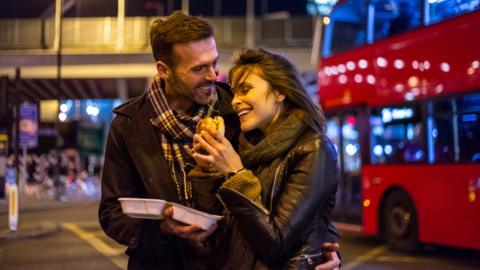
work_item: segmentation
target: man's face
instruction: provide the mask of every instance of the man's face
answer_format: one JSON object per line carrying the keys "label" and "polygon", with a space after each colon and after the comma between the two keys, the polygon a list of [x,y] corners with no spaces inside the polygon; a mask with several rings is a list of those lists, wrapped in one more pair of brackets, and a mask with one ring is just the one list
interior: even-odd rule
{"label": "man's face", "polygon": [[183,108],[176,109],[186,109],[195,103],[205,105],[209,104],[213,96],[215,89],[214,83],[217,79],[218,73],[217,65],[218,55],[215,39],[211,37],[201,40],[188,43],[175,44],[173,47],[174,58],[176,62],[176,67],[172,71],[171,75],[166,79],[167,83],[167,93],[170,92]]}

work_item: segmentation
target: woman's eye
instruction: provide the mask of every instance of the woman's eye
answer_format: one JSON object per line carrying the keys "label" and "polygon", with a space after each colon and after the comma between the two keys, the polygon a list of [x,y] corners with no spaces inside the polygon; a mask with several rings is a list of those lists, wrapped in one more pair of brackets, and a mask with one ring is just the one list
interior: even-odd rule
{"label": "woman's eye", "polygon": [[240,93],[244,93],[244,94],[248,92],[251,88],[252,87],[241,87],[239,90]]}

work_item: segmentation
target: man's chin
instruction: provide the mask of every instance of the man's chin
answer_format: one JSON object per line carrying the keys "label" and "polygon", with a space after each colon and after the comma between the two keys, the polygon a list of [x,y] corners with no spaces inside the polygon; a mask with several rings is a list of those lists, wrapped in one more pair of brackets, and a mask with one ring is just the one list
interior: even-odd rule
{"label": "man's chin", "polygon": [[211,95],[210,97],[206,97],[198,98],[195,100],[196,103],[202,105],[209,105],[212,99]]}

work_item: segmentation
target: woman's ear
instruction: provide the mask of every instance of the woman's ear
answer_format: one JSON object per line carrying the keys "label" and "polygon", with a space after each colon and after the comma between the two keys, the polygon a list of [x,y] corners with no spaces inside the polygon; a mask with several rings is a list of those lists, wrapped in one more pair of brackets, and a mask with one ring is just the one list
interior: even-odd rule
{"label": "woman's ear", "polygon": [[274,90],[275,101],[278,103],[280,103],[284,101],[286,97],[285,95],[276,90]]}
{"label": "woman's ear", "polygon": [[156,62],[156,66],[158,74],[159,74],[160,78],[164,79],[164,80],[169,78],[170,74],[170,70],[166,64],[162,61],[161,62],[160,60]]}

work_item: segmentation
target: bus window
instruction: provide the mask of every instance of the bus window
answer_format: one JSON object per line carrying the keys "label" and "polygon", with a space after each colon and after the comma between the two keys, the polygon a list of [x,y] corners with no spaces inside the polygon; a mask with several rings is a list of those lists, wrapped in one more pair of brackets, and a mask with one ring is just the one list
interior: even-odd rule
{"label": "bus window", "polygon": [[427,126],[428,130],[427,134],[428,138],[428,159],[429,163],[455,162],[457,159],[455,153],[459,151],[455,150],[458,145],[458,140],[455,136],[456,132],[455,130],[457,126],[455,122],[454,111],[455,113],[455,104],[451,98],[447,99],[442,99],[428,102],[429,110],[429,115],[427,119]]}
{"label": "bus window", "polygon": [[459,113],[458,118],[458,129],[459,139],[460,159],[461,162],[480,162],[480,93],[475,93],[477,94],[466,95],[457,99],[457,109]]}
{"label": "bus window", "polygon": [[360,46],[366,43],[366,14],[367,14],[365,2],[364,0],[349,0],[335,8],[330,15],[330,23],[325,26],[325,33],[322,54],[323,57],[328,57],[332,55],[350,50]]}
{"label": "bus window", "polygon": [[355,115],[346,115],[343,122],[342,131],[342,136],[343,140],[342,151],[344,156],[343,165],[345,173],[357,173],[360,171],[361,161],[360,155],[359,134],[355,124],[356,123],[356,119]]}
{"label": "bus window", "polygon": [[480,136],[480,94],[477,93],[456,98],[451,98],[429,102],[429,115],[427,119],[427,125],[429,138],[428,139],[428,157],[429,163],[456,162],[480,162],[480,143],[478,139]]}
{"label": "bus window", "polygon": [[327,128],[326,132],[327,136],[332,142],[337,153],[339,153],[340,137],[339,129],[340,131],[339,117],[333,117],[327,119],[326,124]]}
{"label": "bus window", "polygon": [[423,126],[421,122],[416,119],[415,108],[401,107],[398,108],[388,107],[374,111],[371,115],[370,119],[371,133],[370,141],[371,149],[370,148],[371,164],[399,163],[412,162],[419,162],[424,161],[425,157],[423,134]]}
{"label": "bus window", "polygon": [[425,2],[425,24],[427,25],[438,22],[456,16],[469,12],[473,11],[480,8],[480,1],[476,0],[430,0]]}
{"label": "bus window", "polygon": [[[376,5],[375,16],[375,40],[388,36],[392,36],[398,34],[403,33],[420,26],[421,15],[421,0],[397,0],[395,1],[389,1],[381,6]],[[377,26],[380,27],[377,32]]]}
{"label": "bus window", "polygon": [[[359,132],[355,126],[356,118],[353,114],[348,114],[343,117],[343,124],[340,129],[340,117],[337,116],[328,118],[326,122],[327,130],[327,135],[331,140],[339,156],[339,160],[343,160],[343,172],[347,174],[352,173],[358,173],[361,165],[359,137]],[[340,144],[342,143],[341,151],[340,148]],[[341,152],[343,156],[340,156]]]}

